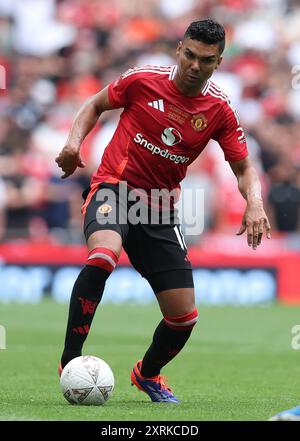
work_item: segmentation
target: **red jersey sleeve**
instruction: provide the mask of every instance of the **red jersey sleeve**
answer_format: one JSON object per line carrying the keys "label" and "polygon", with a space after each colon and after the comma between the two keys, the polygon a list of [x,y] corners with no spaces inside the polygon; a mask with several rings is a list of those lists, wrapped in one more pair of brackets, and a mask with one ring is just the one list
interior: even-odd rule
{"label": "red jersey sleeve", "polygon": [[108,95],[110,103],[114,108],[125,108],[129,106],[131,102],[131,93],[133,86],[138,80],[137,75],[133,74],[129,74],[131,70],[129,70],[113,82],[109,84],[108,89]]}
{"label": "red jersey sleeve", "polygon": [[237,114],[235,110],[230,103],[226,102],[223,104],[224,116],[224,122],[223,126],[219,130],[215,139],[220,145],[224,153],[225,160],[230,161],[238,161],[243,159],[247,157],[248,153],[247,145],[245,135],[243,130],[240,126],[239,119]]}

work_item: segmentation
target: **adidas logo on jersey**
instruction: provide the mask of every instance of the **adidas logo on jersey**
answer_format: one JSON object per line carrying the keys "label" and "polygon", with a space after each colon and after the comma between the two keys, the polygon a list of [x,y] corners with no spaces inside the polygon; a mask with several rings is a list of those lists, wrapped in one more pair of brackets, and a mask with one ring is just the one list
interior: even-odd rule
{"label": "adidas logo on jersey", "polygon": [[162,111],[160,112],[164,112],[164,104],[162,99],[158,99],[160,100],[153,101],[148,103],[148,105],[156,109]]}

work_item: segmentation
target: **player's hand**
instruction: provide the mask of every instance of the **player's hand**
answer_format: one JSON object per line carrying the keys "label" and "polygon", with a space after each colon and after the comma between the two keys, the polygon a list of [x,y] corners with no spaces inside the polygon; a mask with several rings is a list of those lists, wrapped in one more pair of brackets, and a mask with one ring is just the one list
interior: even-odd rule
{"label": "player's hand", "polygon": [[269,240],[271,237],[271,227],[268,219],[264,210],[263,205],[261,200],[255,200],[247,203],[247,207],[245,211],[240,229],[236,234],[241,236],[247,230],[247,244],[255,250],[260,244],[265,230],[266,236]]}
{"label": "player's hand", "polygon": [[68,145],[66,145],[59,154],[55,160],[55,161],[62,170],[65,173],[61,176],[62,180],[73,174],[77,167],[84,168],[85,164],[82,160],[80,156],[80,153],[78,149]]}

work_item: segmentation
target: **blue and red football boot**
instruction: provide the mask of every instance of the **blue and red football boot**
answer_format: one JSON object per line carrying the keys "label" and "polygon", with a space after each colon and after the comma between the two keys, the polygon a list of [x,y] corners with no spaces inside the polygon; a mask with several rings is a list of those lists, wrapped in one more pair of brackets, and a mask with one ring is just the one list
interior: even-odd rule
{"label": "blue and red football boot", "polygon": [[179,403],[179,401],[173,394],[171,388],[167,385],[165,376],[159,375],[152,377],[143,377],[140,372],[142,363],[140,359],[135,365],[131,373],[131,379],[132,385],[134,385],[140,390],[148,394],[152,401],[154,402]]}

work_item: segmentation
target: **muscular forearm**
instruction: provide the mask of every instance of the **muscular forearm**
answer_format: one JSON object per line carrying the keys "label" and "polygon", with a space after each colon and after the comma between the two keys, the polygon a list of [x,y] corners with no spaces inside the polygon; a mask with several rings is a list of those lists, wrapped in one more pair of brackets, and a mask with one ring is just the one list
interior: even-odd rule
{"label": "muscular forearm", "polygon": [[247,204],[240,229],[237,234],[240,235],[247,231],[247,239],[248,245],[252,247],[254,251],[261,242],[264,228],[266,231],[267,238],[271,237],[270,233],[271,229],[269,222],[264,210],[261,192],[261,186],[259,178],[255,169],[248,158],[247,159],[230,164],[238,180],[238,187],[240,192],[247,202]]}
{"label": "muscular forearm", "polygon": [[79,150],[82,143],[87,134],[93,129],[97,122],[102,112],[95,104],[91,98],[81,107],[74,120],[68,137],[67,144]]}
{"label": "muscular forearm", "polygon": [[261,185],[256,171],[254,167],[248,166],[243,173],[237,176],[238,182],[238,187],[240,192],[247,202],[262,201],[261,190]]}
{"label": "muscular forearm", "polygon": [[84,139],[87,135],[95,126],[100,116],[104,111],[112,109],[108,96],[108,86],[107,86],[83,104],[76,116],[73,123],[66,143],[62,150],[56,158],[55,160],[58,165],[64,172],[62,179],[66,178],[72,174],[73,174],[77,167],[86,167],[80,156],[80,147]]}

